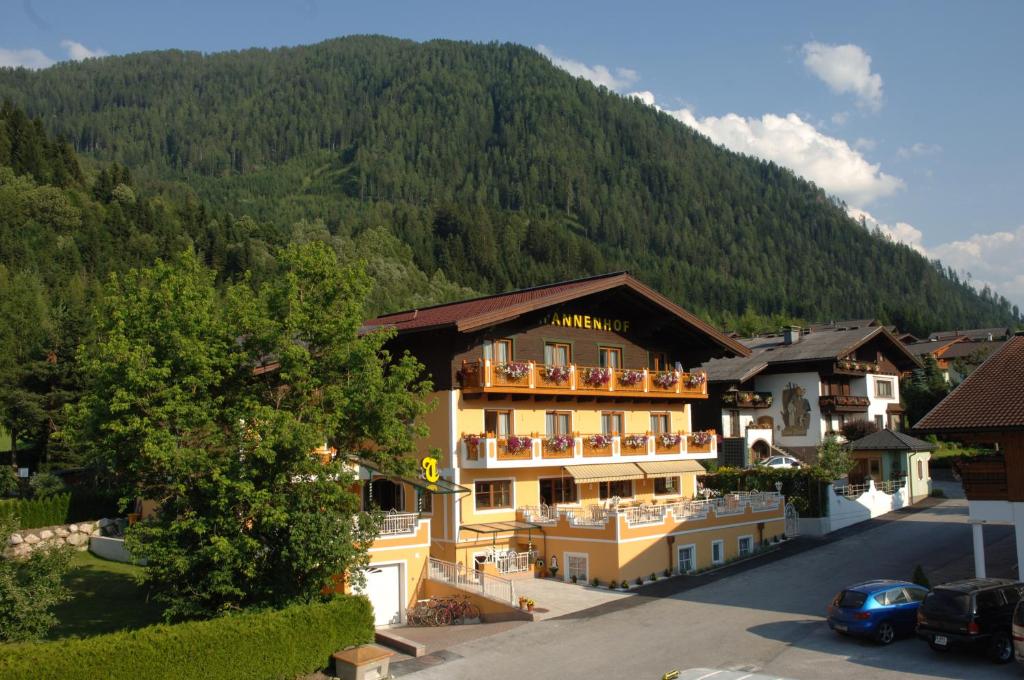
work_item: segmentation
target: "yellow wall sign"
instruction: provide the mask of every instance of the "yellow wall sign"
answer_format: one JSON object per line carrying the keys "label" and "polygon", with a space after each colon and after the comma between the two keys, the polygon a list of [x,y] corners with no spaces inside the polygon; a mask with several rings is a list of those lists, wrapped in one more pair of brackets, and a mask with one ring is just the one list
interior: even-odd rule
{"label": "yellow wall sign", "polygon": [[554,313],[550,318],[550,325],[563,327],[622,332],[629,332],[630,320],[614,319],[581,314],[568,314]]}
{"label": "yellow wall sign", "polygon": [[424,475],[424,479],[431,484],[435,483],[439,480],[438,465],[437,459],[433,457],[428,456],[421,459],[421,466]]}

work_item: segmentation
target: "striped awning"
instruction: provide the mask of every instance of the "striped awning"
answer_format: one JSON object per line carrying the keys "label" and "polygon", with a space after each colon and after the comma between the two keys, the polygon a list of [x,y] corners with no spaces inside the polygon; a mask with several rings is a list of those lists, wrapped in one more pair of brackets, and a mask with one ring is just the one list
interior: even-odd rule
{"label": "striped awning", "polygon": [[572,476],[577,483],[608,481],[617,481],[643,479],[646,475],[635,463],[608,463],[606,464],[597,464],[565,466],[565,470]]}
{"label": "striped awning", "polygon": [[645,473],[647,478],[664,478],[677,476],[686,473],[696,473],[703,474],[707,471],[701,464],[693,460],[684,460],[680,461],[665,461],[639,462],[635,464]]}

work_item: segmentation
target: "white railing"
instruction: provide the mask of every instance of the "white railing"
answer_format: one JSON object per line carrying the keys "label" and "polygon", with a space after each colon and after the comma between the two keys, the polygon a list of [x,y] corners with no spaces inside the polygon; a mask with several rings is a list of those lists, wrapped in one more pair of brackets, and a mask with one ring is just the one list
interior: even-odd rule
{"label": "white railing", "polygon": [[559,517],[559,509],[555,506],[550,506],[543,504],[539,506],[526,506],[519,508],[524,516],[524,521],[545,525],[550,524],[557,524]]}
{"label": "white railing", "polygon": [[415,533],[419,516],[415,513],[386,513],[383,518],[380,527],[380,536]]}
{"label": "white railing", "polygon": [[837,487],[833,487],[835,493],[849,498],[856,498],[873,490],[890,495],[900,492],[904,486],[904,480],[901,479],[878,482],[871,480],[865,483],[857,484],[848,484]]}
{"label": "white railing", "polygon": [[640,505],[621,509],[620,512],[625,516],[627,523],[631,525],[660,523],[665,519],[666,510],[665,506],[647,505]]}
{"label": "white railing", "polygon": [[468,592],[476,593],[511,606],[515,606],[516,601],[513,581],[502,577],[490,575],[471,567],[467,569],[460,565],[430,557],[428,567],[428,579],[444,583]]}
{"label": "white railing", "polygon": [[496,555],[494,563],[500,573],[520,573],[528,571],[530,567],[534,553],[528,552],[514,552],[510,551]]}

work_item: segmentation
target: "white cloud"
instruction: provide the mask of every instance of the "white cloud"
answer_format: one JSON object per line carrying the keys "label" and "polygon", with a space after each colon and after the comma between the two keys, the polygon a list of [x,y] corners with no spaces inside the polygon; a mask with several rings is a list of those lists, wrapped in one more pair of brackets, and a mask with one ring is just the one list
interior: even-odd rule
{"label": "white cloud", "polygon": [[868,151],[873,150],[876,146],[875,140],[868,138],[860,137],[855,140],[854,144],[854,148],[859,150]]}
{"label": "white cloud", "polygon": [[936,154],[942,152],[942,147],[936,144],[916,143],[909,147],[900,147],[897,152],[900,157],[905,159],[917,156],[923,156]]}
{"label": "white cloud", "polygon": [[838,112],[832,115],[831,120],[834,125],[841,126],[845,124],[848,120],[849,116],[848,112],[842,111],[844,112]]}
{"label": "white cloud", "polygon": [[655,95],[649,91],[630,92],[627,96],[638,99],[643,103],[649,106],[653,106],[657,108],[656,102]]}
{"label": "white cloud", "polygon": [[55,62],[41,51],[33,48],[16,50],[0,48],[0,67],[22,67],[30,69],[37,69],[46,68]]}
{"label": "white cloud", "polygon": [[590,66],[581,62],[557,56],[544,45],[537,45],[536,49],[550,60],[556,66],[577,77],[582,77],[598,85],[602,85],[611,90],[621,90],[635,84],[639,79],[639,74],[633,69],[619,67],[613,70],[603,65],[596,65]]}
{"label": "white cloud", "polygon": [[92,50],[78,42],[70,40],[63,40],[60,44],[67,52],[70,59],[75,61],[79,61],[90,58],[94,58],[108,56],[107,52],[100,49]]}
{"label": "white cloud", "polygon": [[939,258],[946,265],[960,271],[971,272],[972,283],[979,288],[986,284],[1018,305],[1024,307],[1024,274],[1020,267],[1020,262],[1024,261],[1024,224],[1011,231],[1002,231],[985,234],[975,234],[964,240],[954,241],[928,249],[931,256]]}
{"label": "white cloud", "polygon": [[929,254],[922,244],[923,234],[919,229],[906,222],[898,222],[893,226],[880,222],[869,213],[863,210],[855,208],[848,208],[848,213],[851,217],[859,222],[863,222],[866,228],[870,230],[879,229],[883,235],[896,242],[903,243],[910,246],[923,255],[928,256]]}
{"label": "white cloud", "polygon": [[882,105],[883,85],[881,76],[871,72],[871,57],[860,47],[852,44],[838,45],[831,45],[815,42],[803,44],[804,64],[812,73],[828,85],[834,92],[842,94],[851,93],[856,96],[858,105],[873,111],[879,111]]}
{"label": "white cloud", "polygon": [[792,112],[784,117],[766,113],[760,118],[745,118],[732,113],[719,117],[696,118],[690,110],[686,108],[667,112],[682,122],[730,149],[772,161],[789,168],[851,204],[866,205],[878,198],[891,195],[905,186],[901,179],[882,172],[879,165],[870,163],[856,150],[843,140],[827,136]]}

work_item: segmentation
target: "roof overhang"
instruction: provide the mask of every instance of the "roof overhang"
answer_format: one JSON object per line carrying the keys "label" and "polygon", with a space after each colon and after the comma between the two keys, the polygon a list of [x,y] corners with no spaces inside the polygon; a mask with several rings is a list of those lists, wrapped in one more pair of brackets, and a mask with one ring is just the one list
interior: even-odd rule
{"label": "roof overhang", "polygon": [[464,530],[480,534],[493,534],[536,529],[543,531],[543,526],[529,522],[517,521],[502,521],[500,522],[494,522],[460,525],[460,530]]}
{"label": "roof overhang", "polygon": [[430,482],[423,478],[407,476],[384,472],[373,462],[362,458],[350,457],[351,461],[368,470],[370,478],[386,479],[398,483],[405,483],[416,488],[436,494],[468,494],[472,492],[469,488],[441,478],[434,482]]}

